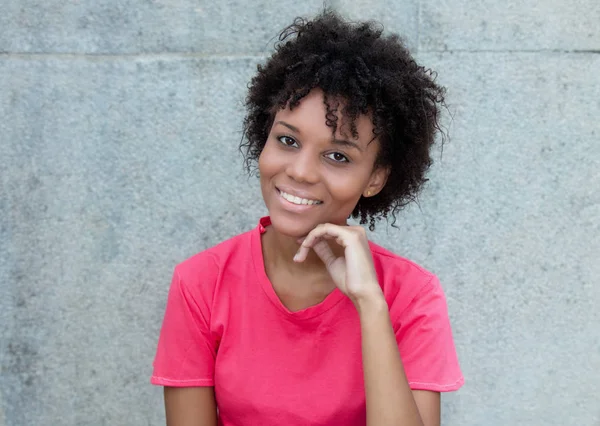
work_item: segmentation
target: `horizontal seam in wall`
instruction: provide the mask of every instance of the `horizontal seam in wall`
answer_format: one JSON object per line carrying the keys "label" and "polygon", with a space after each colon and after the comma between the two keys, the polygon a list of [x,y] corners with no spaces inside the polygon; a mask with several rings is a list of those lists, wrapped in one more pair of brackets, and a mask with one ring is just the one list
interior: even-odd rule
{"label": "horizontal seam in wall", "polygon": [[41,58],[46,58],[50,57],[54,58],[71,59],[87,58],[88,59],[111,59],[134,58],[163,59],[180,58],[215,59],[246,59],[257,60],[264,59],[267,55],[235,54],[212,54],[188,52],[147,53],[127,53],[119,54],[97,53],[80,53],[58,52],[12,52],[0,51],[0,57]]}
{"label": "horizontal seam in wall", "polygon": [[435,50],[420,49],[418,53],[532,53],[549,54],[547,53],[556,54],[600,54],[600,50],[590,49],[574,49],[570,50],[566,49],[447,49]]}
{"label": "horizontal seam in wall", "polygon": [[[125,53],[119,54],[97,53],[42,52],[10,52],[0,51],[0,57],[31,58],[90,59],[121,59],[125,58],[170,59],[182,58],[203,59],[215,59],[234,60],[238,59],[257,60],[261,60],[266,58],[268,54],[261,55],[243,54],[212,54],[188,52],[146,53]],[[420,55],[424,53],[444,53],[448,54],[459,53],[470,53],[474,54],[487,53],[493,53],[504,54],[509,53],[522,54],[600,54],[600,50],[591,49],[587,50],[533,49],[529,50],[523,49],[506,49],[502,50],[488,49],[449,49],[437,50],[419,49],[416,54]]]}

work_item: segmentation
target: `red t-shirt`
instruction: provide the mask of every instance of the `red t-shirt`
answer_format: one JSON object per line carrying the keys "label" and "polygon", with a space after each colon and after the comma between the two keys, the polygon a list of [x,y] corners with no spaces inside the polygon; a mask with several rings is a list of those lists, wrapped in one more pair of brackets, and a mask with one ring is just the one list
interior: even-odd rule
{"label": "red t-shirt", "polygon": [[[322,302],[301,311],[290,312],[279,300],[265,272],[261,246],[261,234],[270,223],[268,216],[254,230],[237,236],[190,258],[175,268],[151,379],[152,384],[167,386],[214,386],[220,425],[324,425],[365,426],[366,418],[359,317],[353,303],[337,288]],[[370,242],[375,268],[386,299],[407,378],[412,389],[450,391],[458,389],[464,382],[458,363],[449,322],[444,294],[436,276],[411,262]]]}

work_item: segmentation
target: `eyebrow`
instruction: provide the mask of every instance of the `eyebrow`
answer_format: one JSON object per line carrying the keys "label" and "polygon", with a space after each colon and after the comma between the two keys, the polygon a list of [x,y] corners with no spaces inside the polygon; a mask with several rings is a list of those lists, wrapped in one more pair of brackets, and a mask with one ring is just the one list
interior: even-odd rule
{"label": "eyebrow", "polygon": [[[332,141],[333,144],[357,149],[358,151],[362,152],[364,151],[362,147],[358,144],[354,142],[348,140],[342,139],[338,139],[334,138]],[[301,131],[296,127],[290,124],[283,121],[278,121],[274,124],[279,124],[284,126],[296,133],[301,134]]]}

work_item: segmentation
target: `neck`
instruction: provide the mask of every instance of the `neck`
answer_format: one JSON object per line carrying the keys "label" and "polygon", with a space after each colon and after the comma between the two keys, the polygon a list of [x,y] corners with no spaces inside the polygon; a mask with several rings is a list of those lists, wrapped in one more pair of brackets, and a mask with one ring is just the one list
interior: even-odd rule
{"label": "neck", "polygon": [[[284,235],[276,231],[272,226],[268,226],[263,237],[263,258],[273,267],[279,269],[284,269],[294,276],[299,276],[309,274],[312,276],[323,276],[328,274],[324,264],[312,249],[303,263],[294,263],[293,258],[301,245],[296,238]],[[334,253],[339,256],[343,256],[343,248],[335,244],[330,244]]]}

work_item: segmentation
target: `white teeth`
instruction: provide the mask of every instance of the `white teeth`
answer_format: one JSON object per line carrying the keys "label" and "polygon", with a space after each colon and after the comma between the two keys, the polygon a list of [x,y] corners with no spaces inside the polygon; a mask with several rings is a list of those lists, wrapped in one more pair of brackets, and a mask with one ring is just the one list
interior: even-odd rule
{"label": "white teeth", "polygon": [[294,204],[301,205],[309,205],[320,204],[320,201],[314,200],[305,199],[295,196],[286,193],[282,191],[280,191],[280,195],[286,200]]}

